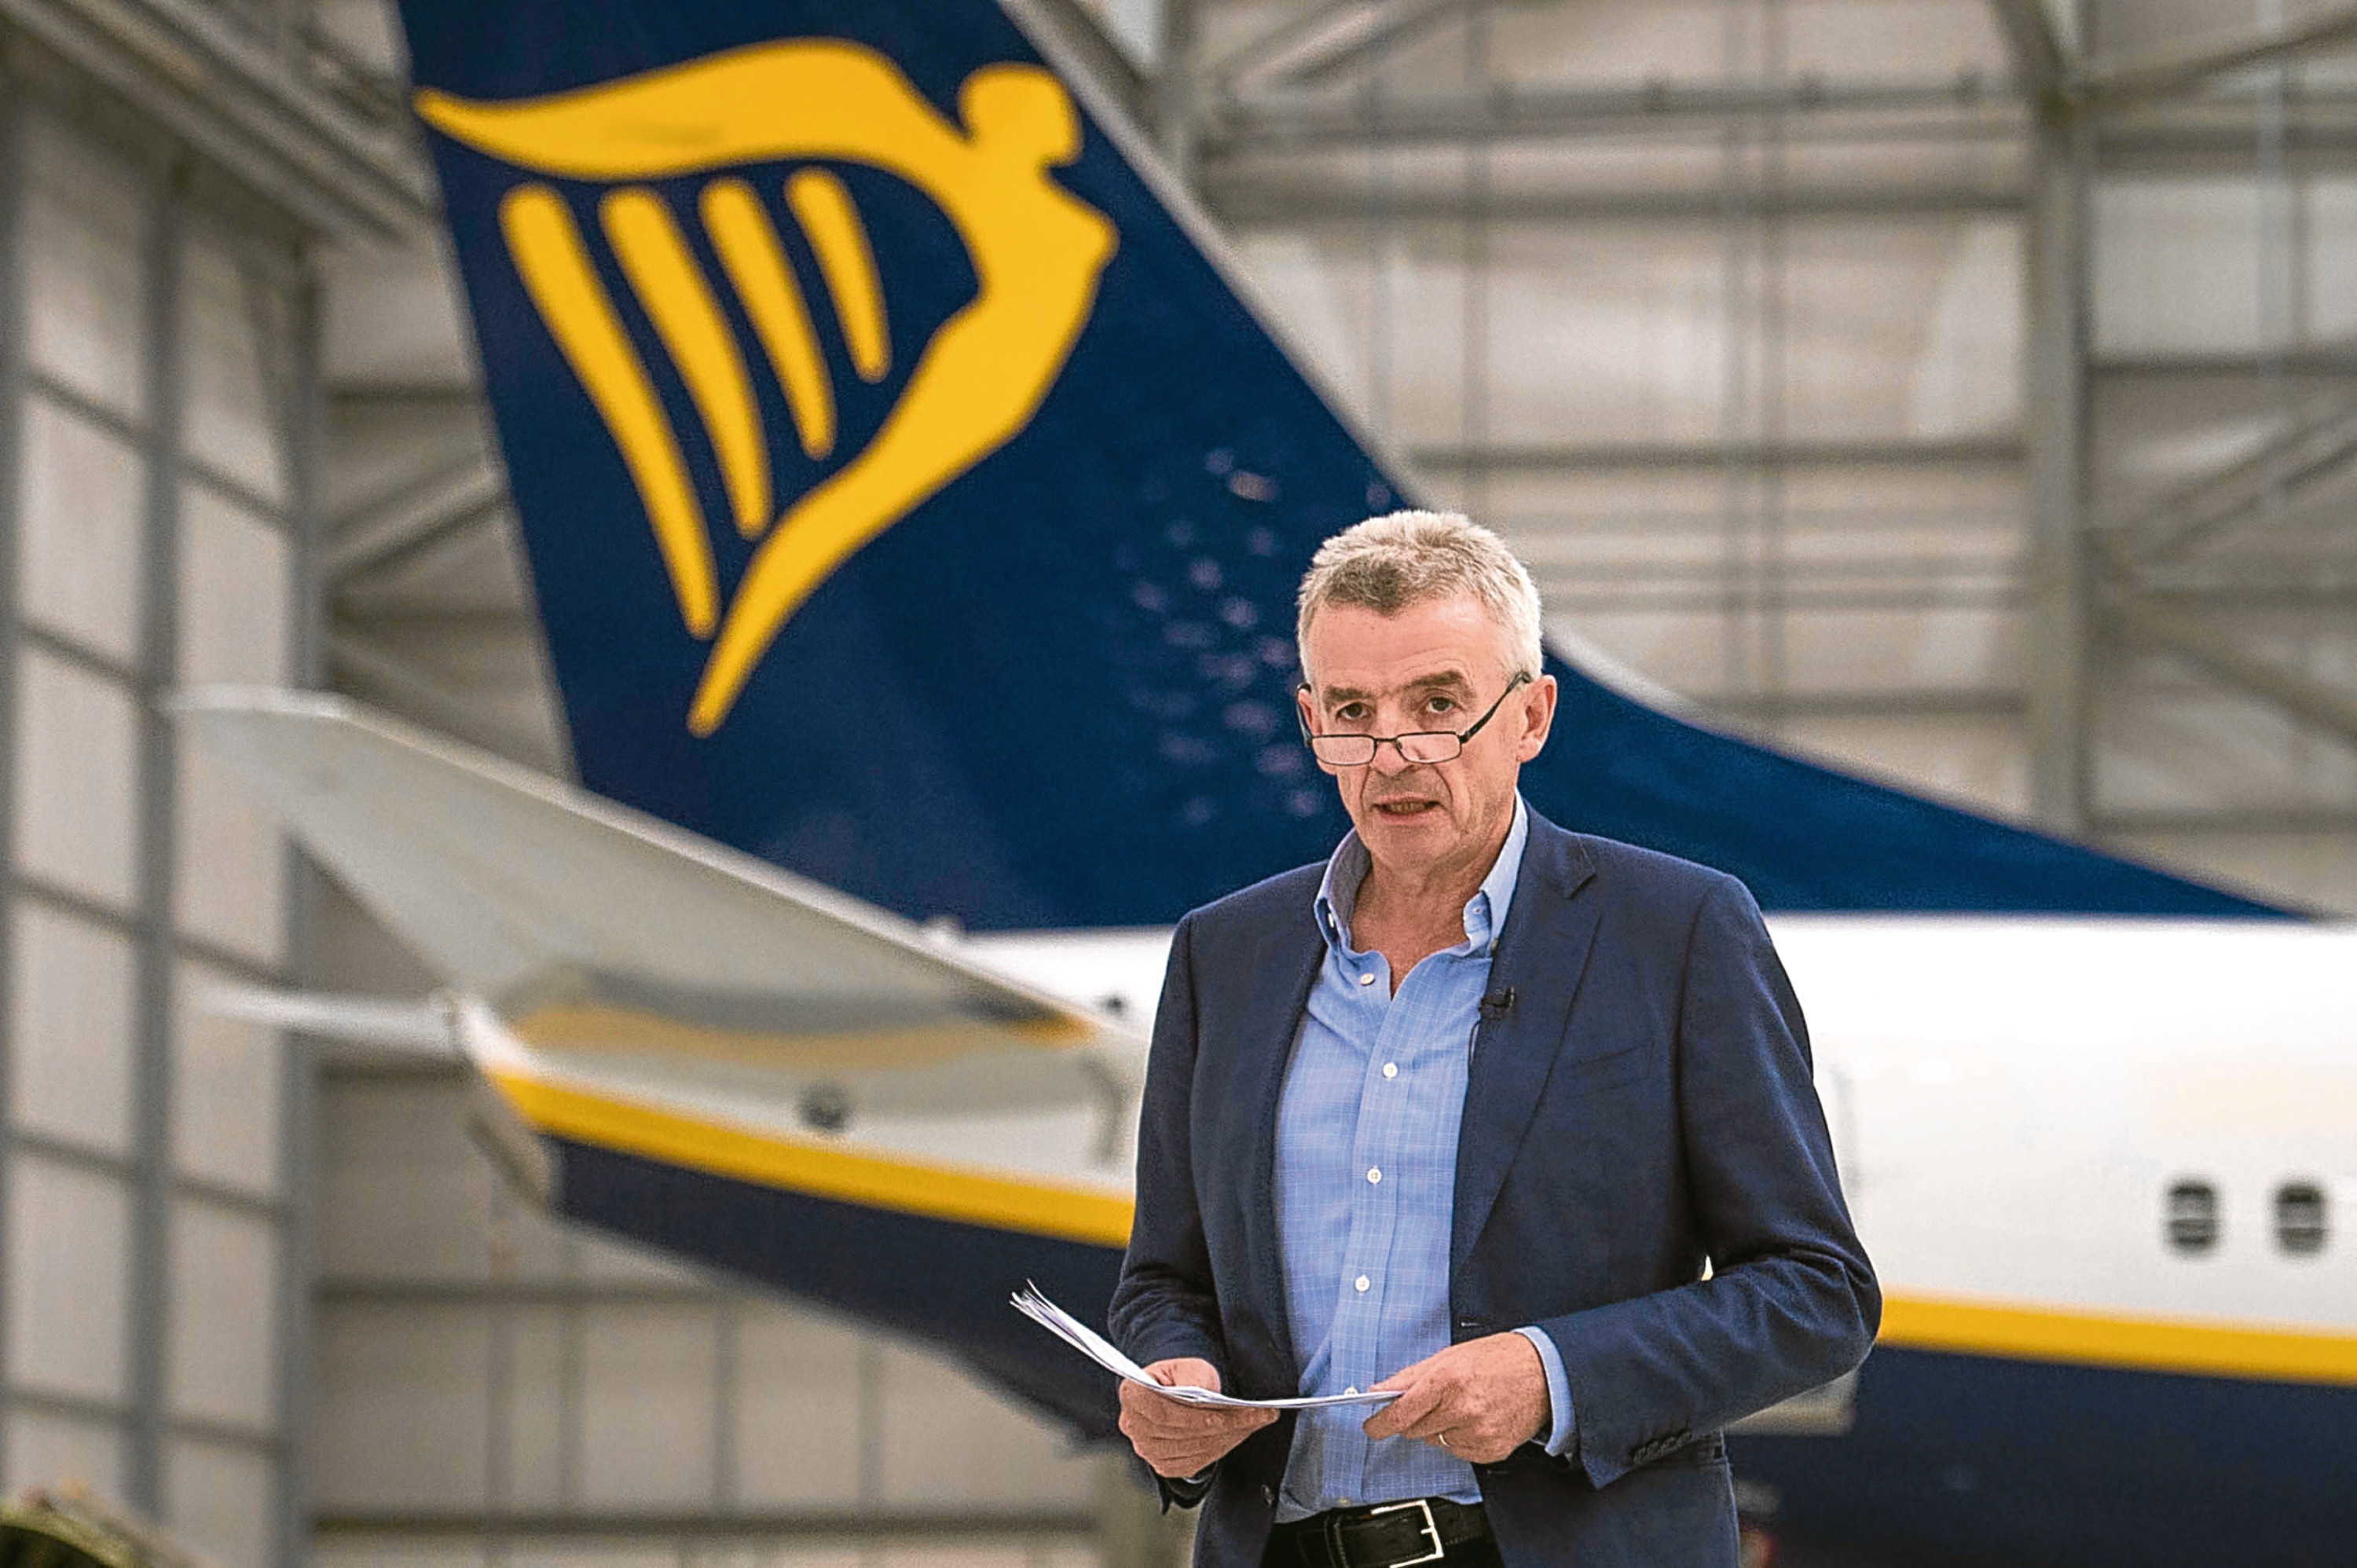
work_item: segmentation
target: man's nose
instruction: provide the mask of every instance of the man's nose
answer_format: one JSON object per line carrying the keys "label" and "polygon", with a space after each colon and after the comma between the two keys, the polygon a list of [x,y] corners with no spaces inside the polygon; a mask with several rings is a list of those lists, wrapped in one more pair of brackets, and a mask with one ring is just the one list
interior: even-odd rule
{"label": "man's nose", "polygon": [[1394,738],[1385,738],[1378,741],[1369,766],[1389,777],[1396,776],[1415,765],[1405,757],[1403,746]]}

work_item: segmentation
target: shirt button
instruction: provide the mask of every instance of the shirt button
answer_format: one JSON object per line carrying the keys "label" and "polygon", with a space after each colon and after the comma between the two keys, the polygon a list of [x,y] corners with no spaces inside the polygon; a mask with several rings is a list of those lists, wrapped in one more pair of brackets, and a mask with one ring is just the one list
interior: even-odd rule
{"label": "shirt button", "polygon": [[1382,1174],[1379,1168],[1371,1167],[1367,1174],[1367,1179],[1370,1184],[1379,1184],[1382,1178]]}
{"label": "shirt button", "polygon": [[1376,976],[1371,972],[1361,973],[1359,977],[1359,983],[1364,986],[1372,985]]}
{"label": "shirt button", "polygon": [[1382,1070],[1383,1077],[1388,1079],[1396,1078],[1398,1070],[1396,1063],[1385,1063]]}
{"label": "shirt button", "polygon": [[1356,1279],[1354,1285],[1357,1292],[1365,1293],[1371,1288],[1371,1283],[1369,1277],[1362,1274]]}

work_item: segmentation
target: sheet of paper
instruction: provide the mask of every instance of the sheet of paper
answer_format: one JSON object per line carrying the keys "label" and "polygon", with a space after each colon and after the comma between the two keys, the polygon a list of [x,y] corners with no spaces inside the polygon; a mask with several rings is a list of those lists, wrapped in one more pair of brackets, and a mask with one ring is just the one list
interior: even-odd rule
{"label": "sheet of paper", "polygon": [[1192,1386],[1168,1386],[1156,1381],[1119,1349],[1049,1300],[1028,1281],[1024,1291],[1016,1294],[1010,1301],[1017,1310],[1114,1375],[1178,1402],[1196,1405],[1294,1410],[1345,1405],[1385,1403],[1397,1397],[1396,1391],[1366,1392],[1254,1400],[1239,1398]]}

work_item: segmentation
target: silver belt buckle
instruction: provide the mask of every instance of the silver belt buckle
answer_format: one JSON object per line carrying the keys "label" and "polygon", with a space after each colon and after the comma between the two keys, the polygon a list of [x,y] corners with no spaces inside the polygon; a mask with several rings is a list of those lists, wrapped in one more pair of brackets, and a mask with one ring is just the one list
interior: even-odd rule
{"label": "silver belt buckle", "polygon": [[1425,1555],[1396,1560],[1387,1568],[1411,1568],[1415,1565],[1434,1563],[1445,1558],[1446,1547],[1437,1529],[1429,1500],[1425,1498],[1370,1509],[1368,1517],[1411,1509],[1418,1510],[1422,1516],[1421,1529],[1431,1541],[1433,1550]]}

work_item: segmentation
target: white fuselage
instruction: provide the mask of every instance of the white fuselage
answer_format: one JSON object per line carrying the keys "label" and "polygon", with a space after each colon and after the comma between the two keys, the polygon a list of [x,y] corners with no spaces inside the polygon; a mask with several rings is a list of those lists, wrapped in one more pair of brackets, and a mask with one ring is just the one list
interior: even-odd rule
{"label": "white fuselage", "polygon": [[[1820,1088],[1855,1217],[1887,1291],[2073,1309],[2357,1330],[2357,927],[2251,922],[1787,915],[1770,924],[1809,1022]],[[975,957],[1032,984],[1146,1023],[1158,999],[1168,932],[1128,931],[974,938]],[[2216,1240],[2197,1250],[2172,1246],[2167,1233],[2170,1187],[2200,1183],[2216,1195]],[[2319,1250],[2295,1251],[2280,1233],[2278,1197],[2298,1186],[2322,1192],[2326,1237]]]}

